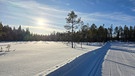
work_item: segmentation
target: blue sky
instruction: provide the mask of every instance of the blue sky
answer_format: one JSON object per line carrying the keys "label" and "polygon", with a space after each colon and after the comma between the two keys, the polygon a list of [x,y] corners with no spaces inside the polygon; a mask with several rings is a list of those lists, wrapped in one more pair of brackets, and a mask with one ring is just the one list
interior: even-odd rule
{"label": "blue sky", "polygon": [[66,23],[65,17],[66,18],[68,13],[73,10],[79,16],[77,17],[81,17],[85,24],[89,23],[90,26],[93,22],[94,23],[98,26],[104,24],[105,24],[105,27],[110,27],[111,23],[112,24],[115,26],[120,26],[129,25],[134,26],[135,24],[135,0],[0,0],[0,21],[5,25],[9,25],[12,27],[16,27],[16,28],[20,25],[22,25],[22,28],[29,28],[31,32],[39,34],[49,34],[54,31],[59,32],[67,31],[63,27]]}

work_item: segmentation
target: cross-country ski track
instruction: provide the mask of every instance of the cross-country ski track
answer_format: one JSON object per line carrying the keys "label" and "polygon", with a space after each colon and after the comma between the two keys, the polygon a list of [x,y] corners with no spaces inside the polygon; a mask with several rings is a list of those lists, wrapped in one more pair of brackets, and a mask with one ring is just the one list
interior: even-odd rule
{"label": "cross-country ski track", "polygon": [[135,76],[135,43],[129,42],[108,42],[101,46],[91,45],[83,45],[83,48],[80,48],[80,45],[77,44],[76,46],[77,47],[72,49],[71,47],[64,44],[60,42],[12,42],[8,43],[0,43],[0,45],[2,48],[2,50],[6,50],[4,45],[11,44],[11,52],[0,52],[0,76]]}
{"label": "cross-country ski track", "polygon": [[100,48],[87,53],[77,58],[73,61],[60,68],[49,74],[46,76],[135,76],[135,44],[129,43],[115,42],[113,43],[107,43],[102,47]]}
{"label": "cross-country ski track", "polygon": [[110,43],[106,43],[103,47],[97,49],[89,52],[77,58],[70,63],[68,63],[64,66],[49,74],[46,76],[101,76],[102,72],[101,72],[103,60],[104,60],[104,56],[105,56],[107,51],[108,51],[110,47]]}
{"label": "cross-country ski track", "polygon": [[111,44],[111,48],[109,49],[107,54],[104,60],[102,71],[102,76],[135,76],[135,44],[131,43],[127,43],[121,42],[123,43],[119,42],[120,43],[116,42],[118,43],[113,43]]}

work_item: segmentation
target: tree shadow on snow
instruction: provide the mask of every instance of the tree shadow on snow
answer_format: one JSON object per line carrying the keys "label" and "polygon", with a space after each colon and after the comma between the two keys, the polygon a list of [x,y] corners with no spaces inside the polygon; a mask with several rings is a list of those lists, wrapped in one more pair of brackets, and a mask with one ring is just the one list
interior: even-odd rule
{"label": "tree shadow on snow", "polygon": [[0,56],[5,55],[7,53],[3,52],[0,52]]}
{"label": "tree shadow on snow", "polygon": [[114,43],[116,44],[112,46],[120,47],[124,47],[127,48],[125,47],[129,48],[133,48],[134,49],[135,48],[135,44],[133,43],[120,42],[118,43]]}
{"label": "tree shadow on snow", "polygon": [[135,69],[135,66],[130,65],[122,63],[115,61],[107,59],[105,60],[108,61],[119,64],[125,66]]}
{"label": "tree shadow on snow", "polygon": [[106,43],[103,47],[100,48],[89,52],[82,55],[78,57],[74,60],[71,62],[70,62],[63,66],[59,68],[57,67],[59,66],[55,67],[59,69],[56,70],[47,75],[48,76],[101,76],[102,74],[102,64],[104,60],[104,56],[105,56],[107,52],[110,47],[110,43]]}
{"label": "tree shadow on snow", "polygon": [[126,52],[131,53],[135,53],[135,50],[130,50],[128,49],[129,47],[127,49],[123,48],[110,48],[111,50],[118,51]]}

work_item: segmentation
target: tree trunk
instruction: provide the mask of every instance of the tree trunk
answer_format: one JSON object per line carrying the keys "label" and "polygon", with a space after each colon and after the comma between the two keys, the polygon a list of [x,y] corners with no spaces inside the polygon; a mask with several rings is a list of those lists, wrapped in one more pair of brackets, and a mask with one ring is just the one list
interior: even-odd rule
{"label": "tree trunk", "polygon": [[71,38],[72,47],[73,49],[73,22],[72,24],[72,40]]}

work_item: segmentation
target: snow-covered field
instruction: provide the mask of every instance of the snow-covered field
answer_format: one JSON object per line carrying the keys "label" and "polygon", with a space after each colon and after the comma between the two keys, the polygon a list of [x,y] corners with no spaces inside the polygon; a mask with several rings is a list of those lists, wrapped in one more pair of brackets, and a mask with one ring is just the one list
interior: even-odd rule
{"label": "snow-covered field", "polygon": [[57,69],[62,66],[70,62],[74,59],[83,54],[98,48],[101,46],[89,46],[83,45],[83,49],[79,47],[81,46],[80,45],[76,45],[77,48],[75,49],[73,49],[65,44],[61,42],[46,42],[40,41],[38,42],[12,42],[0,43],[0,47],[1,49],[1,46],[3,51],[7,51],[6,45],[7,46],[9,44],[11,45],[10,50],[10,52],[0,52],[0,76],[38,76],[43,74],[44,75],[48,74],[56,69]]}
{"label": "snow-covered field", "polygon": [[98,49],[91,51],[79,57],[70,63],[67,64],[59,69],[58,69],[51,73],[46,76],[135,76],[135,44],[131,43],[123,43],[119,42],[115,42],[113,43],[107,43],[102,47]]}
{"label": "snow-covered field", "polygon": [[135,76],[135,45],[134,43],[130,43],[118,42],[107,43],[102,46],[101,47],[102,43],[98,43],[88,44],[89,46],[85,45],[88,43],[83,43],[83,48],[79,48],[82,46],[78,44],[75,45],[76,48],[72,49],[71,46],[67,45],[66,43],[58,42],[46,42],[41,41],[37,42],[16,42],[0,43],[0,48],[1,46],[3,51],[7,51],[6,45],[10,44],[11,45],[10,52],[0,52],[0,76]]}

